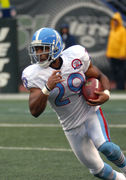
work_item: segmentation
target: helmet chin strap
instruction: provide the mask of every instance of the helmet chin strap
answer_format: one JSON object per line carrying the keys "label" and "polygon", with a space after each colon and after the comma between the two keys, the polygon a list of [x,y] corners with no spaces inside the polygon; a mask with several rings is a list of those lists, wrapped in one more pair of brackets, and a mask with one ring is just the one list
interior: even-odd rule
{"label": "helmet chin strap", "polygon": [[51,58],[51,56],[48,58],[49,59],[42,62],[38,62],[38,63],[41,67],[45,68],[49,67],[52,62],[55,61],[55,60]]}

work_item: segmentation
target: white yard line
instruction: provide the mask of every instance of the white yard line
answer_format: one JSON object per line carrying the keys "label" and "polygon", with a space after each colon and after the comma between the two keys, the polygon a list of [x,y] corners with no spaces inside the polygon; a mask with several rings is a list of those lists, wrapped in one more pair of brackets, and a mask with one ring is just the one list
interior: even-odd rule
{"label": "white yard line", "polygon": [[[13,124],[5,123],[0,123],[0,127],[25,127],[23,128],[27,127],[25,128],[29,127],[33,127],[37,128],[44,127],[61,127],[61,125],[59,124],[15,124],[11,123]],[[126,124],[110,124],[109,127],[112,128],[126,128]]]}
{"label": "white yard line", "polygon": [[112,128],[126,128],[126,124],[110,124],[109,127]]}
{"label": "white yard line", "polygon": [[111,94],[110,100],[126,100],[126,94]]}
{"label": "white yard line", "polygon": [[42,147],[44,148],[40,147],[8,147],[0,146],[0,150],[22,150],[37,151],[51,151],[66,152],[72,152],[72,150],[71,149],[61,148],[50,148]]}
{"label": "white yard line", "polygon": [[[20,94],[4,94],[0,93],[0,100],[28,100],[29,94],[28,93],[22,94],[18,93]],[[110,101],[111,99],[114,100],[126,100],[126,94],[117,94],[111,93],[111,96]]]}
{"label": "white yard line", "polygon": [[0,100],[28,100],[29,94],[25,93],[27,94],[0,94]]}
{"label": "white yard line", "polygon": [[61,125],[59,124],[15,124],[11,123],[13,124],[5,123],[0,123],[0,127],[61,127]]}
{"label": "white yard line", "polygon": [[[52,151],[59,152],[72,152],[72,149],[62,148],[53,148],[39,147],[8,147],[0,146],[0,150],[16,150],[31,151],[50,151],[54,152]],[[123,153],[126,153],[126,150],[124,150]]]}

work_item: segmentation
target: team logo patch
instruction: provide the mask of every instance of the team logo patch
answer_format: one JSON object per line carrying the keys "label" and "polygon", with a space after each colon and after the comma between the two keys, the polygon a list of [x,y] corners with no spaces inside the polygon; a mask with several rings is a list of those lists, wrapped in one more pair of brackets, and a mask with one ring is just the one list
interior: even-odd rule
{"label": "team logo patch", "polygon": [[72,67],[75,69],[73,70],[79,69],[82,65],[82,63],[80,59],[74,59],[72,62]]}

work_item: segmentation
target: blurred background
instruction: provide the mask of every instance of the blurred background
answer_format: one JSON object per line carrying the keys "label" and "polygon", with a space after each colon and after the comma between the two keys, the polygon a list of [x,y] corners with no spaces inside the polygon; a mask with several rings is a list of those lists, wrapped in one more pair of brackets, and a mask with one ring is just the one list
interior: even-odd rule
{"label": "blurred background", "polygon": [[[85,47],[89,53],[93,63],[101,69],[108,77],[110,79],[112,91],[110,101],[107,102],[102,106],[111,131],[111,137],[112,141],[119,144],[126,156],[126,145],[125,141],[126,133],[126,48],[126,0],[41,0],[0,0],[0,180],[65,180],[91,180],[96,178],[89,174],[88,170],[80,164],[72,152],[60,125],[56,115],[49,105],[41,116],[36,119],[30,114],[28,106],[28,94],[22,85],[21,76],[22,72],[30,63],[30,59],[28,53],[28,47],[33,34],[38,28],[45,27],[53,27],[61,33],[65,47],[66,48],[74,44],[79,44]],[[125,87],[117,86],[119,82],[123,83],[125,80]],[[112,48],[116,48],[119,50],[110,51],[108,47]],[[111,63],[111,52],[113,52],[113,63]],[[110,165],[116,170],[119,170],[111,163]],[[112,19],[114,15],[114,27],[112,21]],[[119,52],[123,52],[123,55],[119,56]],[[119,28],[115,28],[118,24]],[[114,29],[111,29],[111,24]],[[107,160],[103,157],[106,163]],[[115,66],[115,71],[113,72]]]}
{"label": "blurred background", "polygon": [[[115,80],[113,78],[112,71],[110,63],[110,59],[106,57],[106,52],[108,40],[110,29],[110,22],[113,16],[117,12],[119,12],[122,18],[123,24],[126,28],[126,0],[64,0],[65,1],[59,0],[40,0],[32,0],[28,1],[24,0],[0,0],[0,93],[11,93],[26,92],[22,84],[21,78],[22,70],[30,64],[30,59],[28,55],[28,47],[31,40],[33,34],[38,28],[45,27],[52,27],[59,31],[63,37],[64,43],[67,48],[67,42],[69,46],[71,45],[70,40],[74,41],[73,44],[79,44],[85,47],[89,53],[93,63],[97,66],[107,75],[111,82],[111,90],[118,90]],[[126,90],[126,56],[122,58],[125,63],[123,65],[125,74],[123,74],[125,81],[125,86],[122,90]],[[62,28],[68,28],[68,35],[63,35]],[[68,36],[72,36],[66,41],[65,41]],[[123,39],[126,38],[126,33]],[[121,68],[118,70],[121,71]]]}

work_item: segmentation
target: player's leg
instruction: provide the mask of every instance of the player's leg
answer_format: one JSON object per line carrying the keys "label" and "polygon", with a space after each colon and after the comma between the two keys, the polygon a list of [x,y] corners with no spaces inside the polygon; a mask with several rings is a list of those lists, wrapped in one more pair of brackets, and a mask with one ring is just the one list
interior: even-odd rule
{"label": "player's leg", "polygon": [[98,150],[104,154],[107,158],[109,160],[119,167],[120,169],[125,175],[126,177],[126,159],[124,155],[120,149],[119,146],[118,146],[115,144],[111,142],[106,142],[104,143],[100,146]]}
{"label": "player's leg", "polygon": [[108,159],[116,165],[122,170],[126,177],[126,159],[124,155],[120,149],[117,145],[111,142],[109,132],[108,126],[103,114],[101,108],[97,110],[96,115],[92,114],[92,117],[88,117],[91,118],[87,121],[88,133],[89,135],[93,141],[98,150],[104,154],[107,158]]}
{"label": "player's leg", "polygon": [[[107,158],[109,160],[119,167],[125,175],[126,177],[126,159],[122,151],[121,151],[119,146],[113,143],[110,140],[104,143],[99,147],[99,151],[103,153]],[[100,108],[97,112],[97,114],[100,120],[101,117],[101,122],[103,119],[104,123],[106,121],[103,114],[101,109]]]}
{"label": "player's leg", "polygon": [[122,174],[117,172],[112,169],[112,167],[107,164],[103,162],[98,152],[91,139],[85,133],[85,128],[83,124],[81,127],[75,129],[70,131],[66,131],[65,133],[68,140],[70,144],[73,151],[82,164],[86,165],[87,167],[93,175],[101,179],[110,180],[126,180],[124,176]]}

